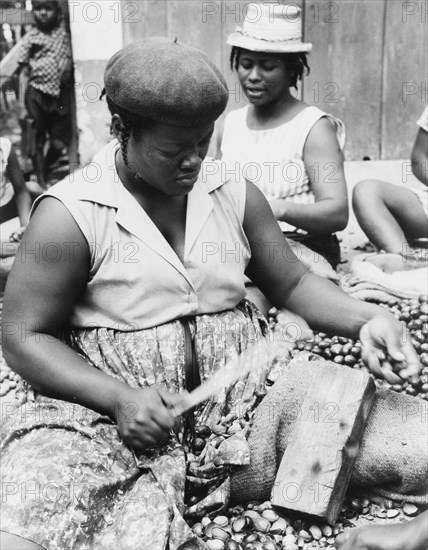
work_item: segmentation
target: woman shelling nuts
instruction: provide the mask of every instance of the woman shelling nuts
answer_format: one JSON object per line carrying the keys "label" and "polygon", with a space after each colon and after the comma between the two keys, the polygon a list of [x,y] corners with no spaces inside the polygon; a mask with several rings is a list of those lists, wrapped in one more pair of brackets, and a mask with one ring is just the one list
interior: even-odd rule
{"label": "woman shelling nuts", "polygon": [[[97,182],[87,183],[83,172],[54,186],[37,200],[6,288],[4,307],[4,352],[9,365],[26,380],[23,403],[2,426],[2,483],[9,488],[2,505],[2,548],[22,548],[24,537],[28,548],[65,549],[166,548],[204,548],[184,519],[220,509],[229,498],[232,466],[248,464],[245,422],[257,404],[272,364],[266,360],[235,385],[177,421],[173,409],[183,401],[180,392],[210,378],[217,369],[267,332],[267,323],[251,302],[245,300],[244,272],[248,273],[277,307],[285,306],[305,318],[313,328],[361,338],[368,366],[376,374],[395,384],[420,371],[417,356],[409,341],[400,342],[401,324],[380,308],[350,298],[330,282],[309,272],[286,246],[267,247],[265,243],[283,243],[282,234],[263,195],[253,184],[221,179],[214,163],[204,162],[215,121],[226,107],[227,89],[221,73],[204,53],[189,46],[161,37],[126,46],[109,60],[105,73],[105,86],[115,140],[100,151],[92,163],[101,176]],[[233,434],[226,449],[214,445],[208,424]],[[388,363],[380,365],[376,353],[384,350],[403,365],[397,374]],[[226,262],[214,245],[230,250],[237,242],[244,253]]]}

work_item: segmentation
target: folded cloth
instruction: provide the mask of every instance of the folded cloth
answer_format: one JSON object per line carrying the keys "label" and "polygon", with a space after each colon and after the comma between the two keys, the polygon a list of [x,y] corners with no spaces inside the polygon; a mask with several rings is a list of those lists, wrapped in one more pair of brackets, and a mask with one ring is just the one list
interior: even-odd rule
{"label": "folded cloth", "polygon": [[[385,389],[377,391],[349,485],[361,488],[368,495],[422,504],[428,504],[428,462],[427,458],[428,414],[428,403],[417,398]],[[297,359],[290,362],[284,373],[276,382],[255,411],[254,422],[248,437],[250,449],[250,464],[240,468],[231,476],[231,499],[237,502],[269,499],[281,459],[289,441],[297,418],[300,405],[303,401],[309,386],[314,369],[322,367],[324,361],[302,361]]]}
{"label": "folded cloth", "polygon": [[370,289],[383,292],[388,294],[392,297],[405,298],[415,298],[423,294],[428,294],[428,267],[422,262],[422,266],[414,269],[398,270],[391,272],[384,271],[381,265],[374,265],[379,262],[372,263],[374,258],[382,258],[383,255],[360,254],[354,258],[351,263],[349,275],[342,278],[341,283],[342,288],[348,293],[355,297],[364,297]]}

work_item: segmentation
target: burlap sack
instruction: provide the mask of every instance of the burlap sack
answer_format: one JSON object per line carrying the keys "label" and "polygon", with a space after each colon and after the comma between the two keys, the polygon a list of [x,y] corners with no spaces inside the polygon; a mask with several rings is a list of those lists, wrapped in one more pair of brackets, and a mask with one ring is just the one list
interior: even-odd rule
{"label": "burlap sack", "polygon": [[[364,494],[428,505],[428,403],[417,398],[387,390],[377,390],[351,480],[350,486],[362,487]],[[275,476],[295,423],[300,403],[304,400],[314,368],[322,368],[323,361],[291,362],[285,374],[275,383],[256,411],[254,422],[249,435],[249,442],[251,453],[251,461],[249,465],[241,468],[231,476],[232,501],[264,500],[269,499]]]}

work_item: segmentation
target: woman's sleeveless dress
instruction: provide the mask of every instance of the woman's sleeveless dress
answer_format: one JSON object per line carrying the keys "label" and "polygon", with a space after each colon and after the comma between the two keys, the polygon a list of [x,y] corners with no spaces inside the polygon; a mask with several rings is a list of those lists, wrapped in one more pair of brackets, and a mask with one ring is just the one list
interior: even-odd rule
{"label": "woman's sleeveless dress", "polygon": [[[33,540],[49,550],[84,549],[123,550],[141,548],[173,550],[194,537],[185,518],[225,508],[230,492],[229,476],[234,466],[250,463],[246,436],[253,411],[266,389],[266,379],[273,368],[277,376],[283,367],[279,360],[274,365],[263,352],[250,374],[227,391],[218,393],[190,414],[184,416],[177,433],[168,441],[137,457],[122,441],[115,423],[110,419],[78,405],[44,397],[22,383],[20,404],[10,404],[1,432],[2,530]],[[220,250],[213,250],[214,244],[224,244],[226,252],[238,243],[243,251],[248,246],[241,226],[245,197],[241,187],[208,178],[196,190],[198,201],[188,198],[188,211],[197,212],[185,235],[194,241],[192,247],[186,245],[185,265],[179,265],[148,218],[136,225],[134,214],[143,215],[111,170],[118,144],[111,144],[94,159],[93,172],[88,168],[50,189],[49,194],[61,200],[75,219],[91,246],[91,271],[87,291],[77,304],[71,316],[70,327],[63,331],[62,339],[85,359],[90,367],[96,368],[136,388],[146,388],[155,384],[176,393],[186,388],[189,349],[199,378],[203,381],[255,342],[262,342],[269,330],[266,321],[252,304],[244,300],[245,290],[243,274],[248,258],[245,254],[226,264]],[[100,170],[102,177],[90,184],[88,178]]]}

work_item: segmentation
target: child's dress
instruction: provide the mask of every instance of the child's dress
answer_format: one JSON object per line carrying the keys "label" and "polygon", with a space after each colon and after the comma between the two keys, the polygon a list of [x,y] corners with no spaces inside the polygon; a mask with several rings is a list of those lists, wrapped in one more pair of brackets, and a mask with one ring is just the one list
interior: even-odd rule
{"label": "child's dress", "polygon": [[66,29],[62,23],[49,32],[42,32],[36,27],[31,28],[23,38],[20,45],[20,54],[18,60],[18,64],[28,64],[30,71],[30,75],[29,86],[40,91],[45,94],[54,98],[59,98],[61,91],[61,79],[64,71],[71,59],[71,50],[70,41]]}
{"label": "child's dress", "polygon": [[[64,24],[60,23],[57,27],[47,32],[43,32],[36,27],[31,28],[22,39],[18,61],[19,65],[29,67],[29,80],[25,95],[25,104],[29,118],[34,121],[36,147],[42,147],[48,134],[52,146],[53,140],[66,146],[70,143],[71,133],[70,96],[75,86],[70,79],[72,58],[70,40]],[[57,154],[52,157],[51,162],[57,159],[61,149],[56,147]],[[37,163],[37,159],[33,157],[33,163]]]}

